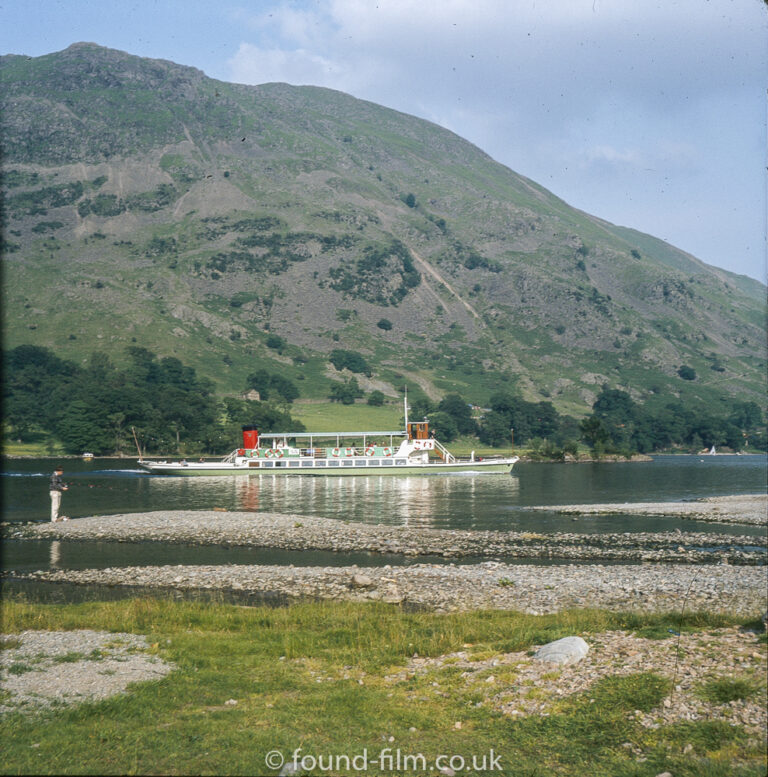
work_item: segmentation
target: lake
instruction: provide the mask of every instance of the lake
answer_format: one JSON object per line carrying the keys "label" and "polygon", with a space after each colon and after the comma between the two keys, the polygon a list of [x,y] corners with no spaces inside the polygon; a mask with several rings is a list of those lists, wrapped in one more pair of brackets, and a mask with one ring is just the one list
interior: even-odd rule
{"label": "lake", "polygon": [[[49,521],[48,479],[56,463],[64,463],[64,479],[71,487],[63,496],[62,513],[71,517],[165,510],[229,510],[314,515],[349,521],[456,529],[586,533],[628,531],[699,531],[764,536],[765,528],[722,525],[663,517],[593,516],[578,519],[526,509],[536,505],[684,500],[733,494],[766,492],[766,457],[761,455],[735,456],[656,456],[651,462],[601,463],[518,463],[510,475],[447,475],[388,477],[331,478],[262,475],[182,478],[146,474],[131,459],[4,459],[2,477],[3,522]],[[7,541],[3,544],[2,567],[17,570],[163,564],[317,564],[324,565],[414,563],[414,559],[366,554],[343,554],[135,543]]]}

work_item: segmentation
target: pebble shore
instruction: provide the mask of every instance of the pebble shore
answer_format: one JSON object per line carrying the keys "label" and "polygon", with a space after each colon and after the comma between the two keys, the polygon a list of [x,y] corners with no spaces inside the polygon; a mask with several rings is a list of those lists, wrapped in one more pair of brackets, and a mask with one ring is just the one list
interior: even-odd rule
{"label": "pebble shore", "polygon": [[708,522],[764,526],[768,525],[768,494],[741,495],[706,498],[688,502],[670,502],[570,505],[540,506],[529,509],[568,515],[604,515],[609,514],[666,516]]}
{"label": "pebble shore", "polygon": [[158,511],[156,512],[87,517],[62,523],[38,523],[12,528],[5,536],[15,539],[42,539],[180,543],[198,545],[240,546],[302,551],[366,552],[450,558],[533,559],[569,559],[583,561],[718,563],[745,565],[762,565],[766,563],[766,537],[697,532],[553,533],[451,530],[393,525],[355,523],[317,517],[259,512],[198,511]]}
{"label": "pebble shore", "polygon": [[174,590],[213,590],[279,594],[284,597],[360,601],[380,601],[443,612],[479,609],[511,609],[533,614],[552,613],[567,608],[597,607],[615,610],[657,611],[674,610],[720,612],[744,615],[762,615],[768,602],[765,568],[704,565],[657,564],[629,565],[571,565],[543,566],[484,562],[470,565],[418,564],[411,566],[357,567],[305,567],[258,565],[175,565],[97,569],[41,571],[18,576],[26,580],[110,586],[135,586]]}
{"label": "pebble shore", "polygon": [[131,683],[160,679],[173,670],[174,666],[148,653],[149,647],[145,636],[126,633],[99,632],[90,630],[56,631],[30,631],[0,636],[0,674],[4,696],[0,709],[0,716],[18,710],[25,712],[103,699],[125,691]]}

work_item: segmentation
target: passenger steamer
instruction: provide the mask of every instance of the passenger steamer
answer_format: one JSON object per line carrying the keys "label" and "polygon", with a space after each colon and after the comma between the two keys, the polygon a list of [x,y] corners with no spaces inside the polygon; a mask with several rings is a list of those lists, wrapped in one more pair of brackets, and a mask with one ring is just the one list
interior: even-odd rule
{"label": "passenger steamer", "polygon": [[139,460],[139,465],[150,473],[181,476],[251,474],[314,476],[411,475],[441,473],[509,473],[520,457],[475,457],[474,453],[468,457],[460,458],[453,455],[430,434],[428,422],[409,422],[406,415],[405,431],[306,433],[261,433],[253,426],[243,426],[243,445],[218,462],[158,461]]}

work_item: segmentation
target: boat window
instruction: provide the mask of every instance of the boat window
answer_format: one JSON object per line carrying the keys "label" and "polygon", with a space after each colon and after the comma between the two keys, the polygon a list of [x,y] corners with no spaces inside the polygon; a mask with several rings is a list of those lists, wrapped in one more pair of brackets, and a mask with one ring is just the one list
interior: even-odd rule
{"label": "boat window", "polygon": [[398,466],[406,465],[407,462],[406,459],[396,459],[394,463]]}
{"label": "boat window", "polygon": [[300,466],[300,462],[298,461],[292,461],[288,462],[288,464],[289,467],[296,468]]}
{"label": "boat window", "polygon": [[258,467],[259,467],[260,463],[259,461],[249,461],[248,464],[249,468]]}
{"label": "boat window", "polygon": [[369,460],[368,465],[369,466],[380,466],[381,462],[378,460],[374,460]]}
{"label": "boat window", "polygon": [[354,463],[356,467],[364,467],[369,463],[365,460],[356,460]]}
{"label": "boat window", "polygon": [[340,461],[330,460],[327,462],[327,466],[332,467],[336,467],[340,466]]}
{"label": "boat window", "polygon": [[265,467],[270,468],[274,466],[274,462],[270,461],[264,461],[263,463],[262,461],[262,466]]}
{"label": "boat window", "polygon": [[310,460],[311,461],[302,461],[301,464],[302,467],[312,467],[314,464],[314,462]]}
{"label": "boat window", "polygon": [[351,460],[343,460],[342,463],[342,465],[346,467],[350,467],[354,465],[354,462]]}
{"label": "boat window", "polygon": [[325,467],[326,465],[326,461],[322,460],[317,460],[319,461],[315,461],[314,466],[317,467]]}
{"label": "boat window", "polygon": [[276,467],[285,467],[287,466],[287,462],[282,461],[278,461],[274,463]]}
{"label": "boat window", "polygon": [[382,466],[393,466],[394,463],[392,459],[384,459],[380,462]]}

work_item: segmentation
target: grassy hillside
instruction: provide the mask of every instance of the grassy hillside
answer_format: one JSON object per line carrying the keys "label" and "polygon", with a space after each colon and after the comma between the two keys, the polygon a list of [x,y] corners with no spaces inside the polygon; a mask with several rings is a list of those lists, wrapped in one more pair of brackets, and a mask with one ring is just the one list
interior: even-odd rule
{"label": "grassy hillside", "polygon": [[[722,394],[762,400],[765,369],[763,285],[710,267],[656,238],[614,226],[572,208],[545,189],[497,163],[474,146],[434,124],[326,89],[275,84],[249,87],[218,82],[193,69],[80,43],[62,52],[34,58],[8,56],[0,59],[4,165],[4,328],[6,348],[26,342],[51,347],[63,357],[83,359],[97,348],[121,361],[124,347],[137,344],[192,365],[225,393],[238,393],[254,368],[278,371],[297,383],[304,398],[325,398],[334,382],[345,378],[326,361],[332,348],[361,352],[373,370],[370,377],[358,376],[367,391],[377,388],[394,399],[403,384],[437,398],[454,389],[481,405],[497,389],[517,387],[529,400],[549,399],[565,412],[583,413],[604,383],[629,390],[638,401],[673,396],[713,405]],[[691,367],[695,380],[682,380],[680,367]]]}

